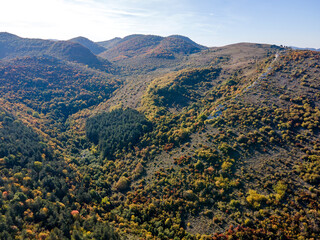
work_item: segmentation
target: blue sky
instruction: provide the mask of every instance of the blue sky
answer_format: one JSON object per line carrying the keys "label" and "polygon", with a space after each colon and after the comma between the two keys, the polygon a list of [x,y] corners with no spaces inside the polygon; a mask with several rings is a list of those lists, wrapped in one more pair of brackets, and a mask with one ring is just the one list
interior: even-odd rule
{"label": "blue sky", "polygon": [[116,37],[122,37],[136,33],[166,36],[174,34],[184,35],[201,44],[208,46],[221,46],[233,43],[242,42],[270,43],[280,45],[320,48],[320,0],[177,0],[48,0],[0,0],[0,31],[6,31],[24,37],[66,40],[78,36],[83,36],[95,41],[107,40]]}

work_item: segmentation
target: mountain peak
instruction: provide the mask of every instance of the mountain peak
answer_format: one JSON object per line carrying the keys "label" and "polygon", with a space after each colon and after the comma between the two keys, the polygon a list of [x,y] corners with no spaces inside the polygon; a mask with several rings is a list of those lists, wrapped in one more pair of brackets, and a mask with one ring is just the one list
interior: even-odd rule
{"label": "mountain peak", "polygon": [[152,58],[173,59],[179,55],[191,54],[207,48],[196,43],[187,37],[182,36],[178,35],[173,35],[165,37],[154,35],[133,34],[122,38],[113,39],[109,41],[99,43],[103,46],[107,46],[107,50],[99,55],[112,61],[116,61],[133,58],[133,59],[146,58]]}
{"label": "mountain peak", "polygon": [[0,40],[5,40],[17,38],[21,38],[16,35],[6,32],[0,32]]}
{"label": "mountain peak", "polygon": [[79,37],[73,38],[69,40],[68,41],[81,44],[83,46],[89,49],[92,53],[96,54],[96,55],[101,53],[106,50],[105,48],[94,42],[87,38],[80,36]]}
{"label": "mountain peak", "polygon": [[201,45],[195,42],[188,37],[180,35],[171,35],[166,38],[174,38],[182,40],[189,43],[202,49],[206,49],[207,47]]}

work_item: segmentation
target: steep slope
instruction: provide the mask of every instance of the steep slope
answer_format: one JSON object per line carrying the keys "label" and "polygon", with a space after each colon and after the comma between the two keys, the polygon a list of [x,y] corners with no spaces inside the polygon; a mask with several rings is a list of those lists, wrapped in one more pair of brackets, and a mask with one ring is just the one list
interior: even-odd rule
{"label": "steep slope", "polygon": [[90,50],[93,53],[97,55],[105,51],[106,49],[98,44],[84,37],[77,37],[69,40],[71,42],[78,43],[84,46]]}
{"label": "steep slope", "polygon": [[33,39],[21,38],[15,35],[7,33],[0,33],[0,57],[3,59],[11,59],[19,57],[34,56],[51,56],[59,58],[64,60],[77,62],[92,67],[109,71],[113,68],[107,60],[99,58],[92,53],[85,47],[79,44],[66,41],[54,41],[38,39]]}
{"label": "steep slope", "polygon": [[[129,226],[131,232],[161,239],[169,239],[174,237],[200,239],[194,236],[200,233],[203,239],[221,239],[242,237],[248,239],[282,238],[287,239],[295,239],[301,236],[313,238],[319,234],[319,203],[316,199],[319,195],[319,127],[319,85],[317,81],[319,77],[318,61],[320,57],[319,53],[307,51],[303,52],[286,50],[272,46],[249,44],[230,45],[230,49],[218,49],[230,54],[226,59],[220,58],[206,59],[201,52],[197,58],[202,61],[206,60],[222,69],[211,76],[208,68],[189,69],[155,79],[149,86],[143,99],[141,110],[153,122],[153,130],[137,141],[133,151],[126,152],[121,156],[121,148],[112,164],[121,168],[108,169],[105,173],[118,176],[113,182],[115,187],[109,199],[114,202],[115,210],[120,217],[119,226]],[[264,56],[251,58],[258,51],[264,51]],[[121,198],[127,199],[119,208],[115,206]],[[178,96],[183,93],[188,98],[181,102]],[[188,89],[189,83],[196,84],[193,88]],[[199,94],[195,99],[192,91]],[[172,111],[172,105],[179,107]],[[253,48],[253,52],[244,51]],[[233,56],[232,51],[239,53]],[[305,227],[301,228],[301,220]]]}
{"label": "steep slope", "polygon": [[[0,181],[1,185],[0,190],[1,194],[0,207],[1,226],[0,239],[12,239],[12,236],[18,236],[24,239],[42,239],[46,237],[56,239],[68,239],[81,236],[81,228],[84,227],[91,232],[89,237],[97,239],[120,239],[119,237],[108,224],[97,220],[94,215],[86,213],[86,222],[80,226],[77,217],[80,209],[86,205],[90,200],[90,195],[88,191],[83,188],[78,180],[79,174],[65,161],[63,156],[49,147],[44,141],[42,137],[35,133],[33,129],[24,125],[18,118],[0,108]],[[82,206],[77,209],[74,206],[70,205],[70,201],[76,203],[77,201],[82,202]]]}
{"label": "steep slope", "polygon": [[[256,237],[262,239],[268,236],[272,238],[296,238],[302,234],[312,238],[318,234],[318,214],[312,216],[307,213],[318,209],[319,205],[315,200],[318,193],[319,181],[317,170],[311,170],[311,166],[318,168],[319,160],[318,145],[319,141],[318,128],[319,111],[318,102],[318,84],[316,80],[319,76],[317,65],[320,55],[313,52],[290,52],[280,53],[280,57],[272,56],[257,68],[258,72],[247,81],[239,74],[214,87],[205,97],[181,114],[168,115],[163,128],[159,128],[159,141],[166,139],[170,142],[163,149],[172,149],[170,154],[163,152],[146,166],[150,179],[141,194],[154,191],[150,186],[156,175],[157,183],[170,190],[181,189],[181,184],[185,186],[184,195],[177,194],[177,201],[184,197],[193,211],[189,210],[186,219],[188,232],[210,234],[230,230],[222,235],[214,234],[217,239],[223,239],[229,236],[245,236],[250,239]],[[305,223],[314,226],[306,230],[296,229],[299,225],[295,219],[299,213]],[[159,121],[165,115],[164,108],[158,110],[156,117]],[[170,201],[174,201],[169,193],[163,195]],[[274,221],[284,221],[290,226]],[[278,209],[289,208],[284,212]],[[314,204],[305,207],[305,203]],[[194,132],[195,127],[201,131]],[[234,228],[230,224],[241,227]],[[154,189],[158,188],[156,183]]]}

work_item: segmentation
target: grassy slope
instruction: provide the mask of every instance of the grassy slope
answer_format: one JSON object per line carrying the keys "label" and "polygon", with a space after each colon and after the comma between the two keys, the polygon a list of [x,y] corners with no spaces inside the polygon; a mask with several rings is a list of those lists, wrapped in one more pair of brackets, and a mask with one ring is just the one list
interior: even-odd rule
{"label": "grassy slope", "polygon": [[[228,200],[219,201],[200,214],[190,214],[185,221],[190,223],[186,229],[195,234],[200,232],[208,234],[226,230],[230,224],[236,225],[248,223],[252,220],[257,221],[255,216],[261,214],[261,207],[251,208],[247,198],[249,189],[254,189],[265,196],[270,196],[275,193],[276,185],[283,181],[290,186],[284,198],[276,205],[286,207],[292,198],[297,198],[303,192],[309,193],[312,188],[318,184],[313,175],[310,179],[295,169],[305,163],[306,156],[317,153],[318,134],[317,125],[310,126],[309,131],[306,124],[282,132],[278,124],[284,119],[280,112],[290,112],[292,117],[295,107],[307,115],[308,107],[314,109],[314,118],[317,124],[318,115],[317,111],[318,101],[318,85],[316,81],[318,75],[317,64],[318,54],[307,52],[290,52],[281,54],[279,58],[274,62],[270,59],[261,71],[247,83],[242,82],[236,86],[246,83],[245,91],[233,93],[230,97],[218,99],[219,104],[224,104],[226,109],[221,116],[208,122],[201,131],[191,134],[190,139],[186,144],[172,149],[170,154],[163,152],[152,161],[148,163],[147,178],[160,170],[174,168],[177,173],[180,168],[175,165],[176,160],[186,156],[195,157],[198,149],[219,149],[222,143],[226,143],[236,149],[236,154],[230,155],[237,161],[233,165],[232,175],[224,175],[228,178],[240,180],[241,186],[226,195]],[[278,112],[279,117],[269,123],[257,116],[253,117],[255,124],[251,125],[249,116],[258,108],[271,110],[271,118],[275,117],[274,110]],[[267,138],[261,141],[266,141],[259,148],[255,137],[256,131],[263,133],[263,126],[271,126],[269,131],[273,129],[274,133],[267,134]],[[265,215],[259,217],[259,221],[269,218],[265,216],[274,215],[276,207],[269,203],[262,208]],[[289,213],[290,217],[297,213],[302,205],[297,204],[290,207]],[[213,221],[206,215],[206,211],[213,211]],[[214,110],[217,103],[204,106]],[[231,202],[236,201],[240,203],[236,208],[237,212]],[[232,114],[237,119],[241,119],[232,124]],[[264,72],[268,73],[265,78],[259,78]],[[273,134],[280,139],[276,140],[270,138]],[[254,145],[248,145],[251,137]],[[224,124],[217,124],[221,118]],[[246,140],[240,140],[244,135]],[[300,106],[307,103],[305,108]],[[313,221],[307,217],[306,221]],[[220,186],[221,191],[226,189]],[[213,127],[209,122],[214,122]]]}

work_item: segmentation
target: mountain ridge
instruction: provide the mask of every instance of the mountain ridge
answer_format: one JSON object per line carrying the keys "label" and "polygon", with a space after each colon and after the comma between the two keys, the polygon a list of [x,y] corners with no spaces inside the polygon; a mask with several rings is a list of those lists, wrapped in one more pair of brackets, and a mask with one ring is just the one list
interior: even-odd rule
{"label": "mountain ridge", "polygon": [[56,41],[37,39],[22,38],[12,34],[6,33],[0,33],[0,57],[3,59],[10,59],[19,57],[34,56],[50,56],[65,60],[77,62],[85,65],[89,65],[93,67],[108,69],[112,65],[106,60],[100,58],[93,54],[89,49],[78,43],[74,43],[66,41]]}

